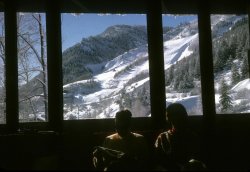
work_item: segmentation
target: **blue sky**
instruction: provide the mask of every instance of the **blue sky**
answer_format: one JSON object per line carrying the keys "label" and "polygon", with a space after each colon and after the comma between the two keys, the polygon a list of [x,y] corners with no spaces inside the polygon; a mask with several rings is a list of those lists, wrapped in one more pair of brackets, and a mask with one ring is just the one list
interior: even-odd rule
{"label": "blue sky", "polygon": [[[64,13],[61,18],[62,22],[62,50],[64,50],[69,47],[81,41],[82,38],[87,38],[87,37],[96,35],[102,33],[107,27],[118,24],[139,25],[146,25],[146,15],[138,14],[130,14],[122,15],[114,14],[116,15],[102,14],[89,14],[73,15],[68,13]],[[188,21],[196,19],[196,16],[171,16],[167,15],[169,16],[163,16],[163,25],[166,26],[175,26],[177,25],[181,22]]]}

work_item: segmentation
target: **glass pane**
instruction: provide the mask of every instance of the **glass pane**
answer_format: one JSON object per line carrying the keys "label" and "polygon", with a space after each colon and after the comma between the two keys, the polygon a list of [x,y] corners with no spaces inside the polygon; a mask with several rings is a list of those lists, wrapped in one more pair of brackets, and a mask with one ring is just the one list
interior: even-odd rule
{"label": "glass pane", "polygon": [[19,122],[30,122],[47,121],[48,114],[47,97],[47,60],[46,37],[46,31],[45,14],[41,13],[23,13],[19,12],[21,13],[17,13],[17,22],[18,40],[17,44],[18,50],[18,69],[19,109]]}
{"label": "glass pane", "polygon": [[147,34],[146,25],[146,15],[142,14],[73,14],[65,13],[61,15],[62,27],[63,66],[64,114],[64,120],[95,118],[93,119],[104,118],[113,118],[115,114],[118,110],[126,108],[131,110],[133,117],[143,117],[150,116],[149,68],[148,61]]}
{"label": "glass pane", "polygon": [[248,63],[248,56],[247,52],[249,48],[249,32],[248,19],[247,15],[211,15],[211,19],[213,51],[214,77],[215,89],[216,111],[218,113],[243,113],[250,112],[250,91],[249,93],[250,85]]}
{"label": "glass pane", "polygon": [[199,48],[198,22],[197,15],[177,15],[163,14],[163,25],[164,57],[165,78],[166,100],[167,105],[174,102],[178,102],[184,105],[189,115],[203,115],[202,108],[201,94],[200,71]]}
{"label": "glass pane", "polygon": [[6,95],[5,92],[5,42],[4,21],[4,13],[2,12],[0,12],[0,124],[4,124],[6,123],[6,119],[5,110],[6,109],[5,100]]}

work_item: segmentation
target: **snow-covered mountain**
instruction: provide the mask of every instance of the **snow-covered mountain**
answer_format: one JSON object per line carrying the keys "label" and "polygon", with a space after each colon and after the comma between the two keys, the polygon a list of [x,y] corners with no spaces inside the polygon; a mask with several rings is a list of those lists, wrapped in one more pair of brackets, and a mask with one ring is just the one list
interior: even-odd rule
{"label": "snow-covered mountain", "polygon": [[[144,41],[148,39],[140,37],[144,34],[133,34],[133,40],[136,40],[133,46],[127,50],[112,58],[108,56],[104,62],[101,59],[100,62],[85,64],[88,69],[92,71],[91,76],[85,79],[63,85],[64,93],[64,119],[70,119],[101,118],[113,117],[120,108],[130,107],[134,116],[150,116],[149,72],[149,67],[147,45]],[[173,65],[185,59],[190,59],[195,52],[197,53],[198,45],[198,36],[197,21],[179,26],[166,31],[164,37],[164,61],[165,71]],[[173,92],[166,92],[166,103],[175,102],[180,102],[184,104],[189,111],[194,112],[198,107],[201,112],[201,102],[200,93],[185,92],[185,93],[173,91]],[[224,32],[230,30],[233,25],[243,17],[241,16],[223,16],[212,16],[211,20],[212,22],[213,37],[217,37],[222,36]],[[122,26],[115,26],[108,29],[100,37],[112,36],[121,38],[120,37],[119,33],[124,33]],[[248,80],[240,82],[231,89],[234,90],[248,88],[244,82],[249,82]],[[84,51],[95,45],[89,45],[86,49],[85,43],[81,45]],[[133,30],[133,26],[129,27],[129,31]],[[218,95],[216,95],[216,100],[218,104]],[[125,35],[130,34],[126,30]],[[99,41],[92,37],[95,41],[94,43]],[[72,48],[70,48],[67,52],[72,51]],[[71,56],[66,59],[73,59]],[[165,87],[169,90],[169,85]],[[115,46],[119,47],[121,45],[118,44]],[[215,83],[220,82],[217,79]],[[143,30],[143,26],[139,28]],[[139,39],[135,37],[139,35]],[[121,46],[125,46],[122,42]]]}
{"label": "snow-covered mountain", "polygon": [[81,42],[67,49],[63,53],[63,80],[65,84],[84,79],[88,79],[92,77],[92,75],[102,71],[102,67],[109,61],[122,54],[130,50],[146,44],[147,42],[147,34],[145,26],[116,25],[107,28],[104,32],[100,34],[95,36],[91,36],[87,38],[83,38]]}
{"label": "snow-covered mountain", "polygon": [[[106,63],[105,67],[103,72],[99,74],[93,76],[92,80],[84,80],[64,85],[64,90],[68,93],[65,93],[65,97],[73,96],[75,101],[82,107],[88,107],[89,113],[93,114],[97,107],[93,108],[97,103],[102,105],[106,103],[107,109],[102,109],[103,111],[95,118],[101,118],[106,117],[107,112],[112,118],[119,108],[119,104],[115,103],[121,98],[120,95],[123,90],[126,92],[133,92],[136,88],[140,87],[144,84],[149,81],[148,72],[148,61],[147,46],[146,45],[133,49],[121,55]],[[127,86],[128,81],[143,73],[147,74],[147,76]],[[66,119],[75,114],[78,114],[78,108],[76,112],[69,111],[65,117]],[[86,118],[87,113],[86,114],[85,110],[79,112],[79,118]],[[89,83],[90,87],[86,87]]]}

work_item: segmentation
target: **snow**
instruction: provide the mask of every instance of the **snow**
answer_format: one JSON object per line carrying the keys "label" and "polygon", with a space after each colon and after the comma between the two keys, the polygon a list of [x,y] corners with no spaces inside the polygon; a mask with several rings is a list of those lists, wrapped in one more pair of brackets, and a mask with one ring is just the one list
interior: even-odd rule
{"label": "snow", "polygon": [[[104,99],[110,97],[114,98],[118,96],[119,91],[124,88],[124,86],[131,78],[137,74],[144,72],[144,73],[148,73],[149,65],[147,59],[143,64],[136,66],[125,72],[115,77],[116,74],[121,71],[134,62],[135,59],[146,57],[148,56],[147,49],[147,45],[131,50],[120,55],[108,62],[106,64],[104,68],[104,72],[96,75],[92,78],[102,86],[100,90],[90,94],[82,95],[78,95],[74,97],[78,99],[84,100],[83,104],[90,105],[95,102],[99,102],[101,98]],[[186,57],[193,52],[188,49],[190,44],[198,35],[196,35],[184,37],[185,38],[178,38],[165,42],[164,44],[167,49],[166,54],[170,55],[167,62],[174,63],[178,60],[180,60],[185,57]],[[132,92],[136,88],[141,86],[148,81],[149,81],[149,77],[137,82],[132,84],[126,88],[127,92]],[[88,82],[85,80],[79,81],[65,85],[64,88],[72,87],[77,84],[82,84]],[[102,112],[97,118],[101,118],[105,116]],[[117,109],[117,105],[111,109]],[[75,113],[71,111],[70,113]]]}
{"label": "snow", "polygon": [[136,88],[140,87],[141,86],[148,81],[149,81],[149,78],[146,78],[138,82],[136,82],[132,84],[127,88],[127,92],[131,92]]}
{"label": "snow", "polygon": [[219,74],[215,77],[215,81],[214,86],[215,84],[215,90],[216,90],[218,91],[221,84],[221,82],[224,78],[224,80],[228,86],[229,85],[231,84],[231,78],[232,72],[230,71],[226,71],[222,72],[221,74]]}
{"label": "snow", "polygon": [[219,104],[220,96],[219,94],[215,94],[215,103],[218,104]]}
{"label": "snow", "polygon": [[176,62],[179,61],[184,58],[188,56],[193,53],[190,49],[189,51],[189,47],[193,40],[194,41],[198,36],[198,34],[195,34],[195,35],[179,38],[175,38],[171,40],[164,42],[164,47],[165,51],[164,52],[165,69],[166,69]]}
{"label": "snow", "polygon": [[[107,89],[112,92],[114,91],[118,91],[123,88],[125,83],[135,75],[144,71],[148,71],[149,66],[148,61],[145,62],[141,65],[134,68],[128,72],[122,75],[115,78],[114,79],[115,74],[116,74],[124,69],[130,64],[134,61],[131,59],[136,59],[142,57],[146,57],[149,55],[145,52],[141,52],[136,49],[119,56],[108,63],[105,66],[106,71],[94,77],[97,80],[101,83],[103,89]],[[145,48],[144,46],[143,49]]]}
{"label": "snow", "polygon": [[147,45],[145,45],[131,50],[128,52],[126,52],[121,55],[120,55],[109,62],[105,65],[105,69],[106,71],[109,70],[113,70],[119,67],[123,66],[132,62],[138,57],[144,57],[148,55],[147,52]]}
{"label": "snow", "polygon": [[[215,35],[220,36],[227,31],[231,29],[231,24],[229,23],[234,23],[234,24],[241,19],[242,19],[242,16],[232,15],[211,15],[211,29]],[[222,25],[224,26],[217,27],[220,23],[224,22],[226,22]]]}
{"label": "snow", "polygon": [[113,118],[114,118],[116,113],[119,109],[119,105],[114,103],[115,104],[113,104],[109,107],[104,110],[104,112],[103,112],[96,117],[97,119],[101,118],[105,118],[108,116],[103,113],[108,112],[110,117]]}
{"label": "snow", "polygon": [[[104,66],[104,72],[98,74],[98,72],[93,76],[93,81],[100,83],[101,89],[94,92],[85,91],[86,94],[78,94],[74,95],[75,99],[74,104],[76,100],[82,105],[89,106],[89,109],[92,109],[92,103],[98,103],[104,100],[113,101],[118,98],[118,94],[120,90],[124,88],[124,86],[130,79],[138,74],[142,73],[148,73],[149,66],[148,61],[147,45],[146,45],[133,49],[118,56],[105,64],[95,65],[88,65],[89,68],[94,71],[99,71],[101,65]],[[104,118],[108,116],[113,118],[115,114],[119,109],[119,105],[113,102],[105,109],[95,118]],[[71,116],[74,116],[78,118],[86,118],[82,112],[78,112],[78,110],[74,109],[66,113],[64,117],[67,119]],[[88,83],[88,80],[79,81],[65,85],[63,89],[72,89],[75,87],[79,87],[84,86],[84,84]],[[125,89],[129,92],[134,90],[134,89],[139,87],[149,80],[149,78],[147,78],[132,84]],[[119,74],[118,73],[122,71],[136,60],[140,58],[147,58],[142,64],[138,65],[134,65],[128,70]]]}
{"label": "snow", "polygon": [[242,81],[235,85],[231,90],[236,92],[240,91],[244,89],[246,89],[250,90],[250,79],[246,79]]}
{"label": "snow", "polygon": [[101,72],[103,67],[105,63],[104,61],[103,63],[97,64],[90,64],[86,65],[86,68],[90,69],[93,73],[94,74],[100,73]]}
{"label": "snow", "polygon": [[[124,89],[128,92],[132,92],[137,88],[142,86],[149,81],[149,77],[144,78],[127,86],[126,85],[130,79],[139,74],[144,73],[149,74],[149,67],[147,45],[146,45],[130,50],[105,63],[86,66],[94,72],[93,80],[101,85],[99,89],[92,91],[86,91],[84,93],[78,93],[73,96],[77,99],[81,105],[85,106],[87,110],[83,111],[80,111],[76,108],[72,110],[66,109],[68,112],[65,113],[65,119],[69,119],[72,115],[78,118],[86,118],[86,111],[93,112],[93,104],[96,103],[101,105],[103,101],[108,103],[100,113],[94,118],[106,118],[108,117],[113,118],[120,107],[116,102],[119,98],[120,91]],[[177,62],[191,55],[193,52],[190,47],[198,38],[198,33],[193,34],[185,27],[182,32],[172,39],[164,42],[164,68],[166,69]],[[188,110],[193,110],[199,106],[201,109],[201,95],[190,95],[190,93],[180,93],[168,92],[166,95],[166,104],[173,102],[177,102],[182,103]],[[215,90],[219,89],[220,83],[223,77],[229,85],[231,82],[231,71],[226,71],[215,77]],[[232,92],[236,92],[245,89],[250,89],[250,79],[243,80],[232,88]],[[226,20],[236,21],[240,18],[229,18],[233,16],[211,16],[216,19],[211,24],[212,28],[221,21]],[[65,85],[63,89],[68,89],[76,87],[81,87],[89,81],[83,80]],[[218,104],[220,95],[216,91],[215,98],[215,103]],[[142,63],[134,65],[134,61],[145,58],[145,61],[141,60]],[[242,100],[234,100],[234,104],[239,104]],[[226,28],[222,28],[222,30],[218,30],[218,32],[224,32]],[[192,29],[194,30],[195,23],[193,23]]]}
{"label": "snow", "polygon": [[[37,120],[44,121],[45,121],[45,113],[43,112],[38,112],[36,115]],[[35,115],[33,114],[29,114],[29,118],[34,119],[35,119]]]}
{"label": "snow", "polygon": [[82,81],[78,81],[64,85],[63,88],[68,88],[76,85],[83,84],[87,83],[89,81],[85,80],[80,80]]}
{"label": "snow", "polygon": [[[100,89],[93,92],[89,91],[85,91],[85,94],[78,93],[74,95],[76,103],[87,106],[91,109],[93,103],[100,103],[105,100],[109,101],[110,105],[105,108],[96,118],[106,118],[107,116],[114,117],[115,113],[119,110],[119,106],[114,101],[119,98],[119,92],[124,88],[126,83],[132,78],[137,75],[141,73],[149,73],[149,66],[147,49],[147,45],[142,46],[123,53],[105,64],[93,65],[86,66],[94,72],[93,80],[99,83],[101,87]],[[198,34],[190,35],[187,30],[185,30],[178,35],[174,39],[164,42],[164,48],[167,50],[164,52],[165,60],[165,68],[186,57],[187,57],[194,52],[189,48],[193,40],[197,39]],[[169,99],[165,101],[179,101],[191,108],[193,103],[195,105],[198,99],[197,96],[190,96],[192,97],[181,98],[173,100]],[[143,79],[133,83],[126,87],[126,92],[133,92],[136,88],[140,87],[144,84],[149,81],[149,77]],[[71,116],[74,116],[78,118],[85,118],[86,115],[81,112],[79,112],[77,108],[68,111],[65,115],[65,119],[67,119]],[[75,87],[79,87],[87,83],[87,80],[79,81],[65,85],[63,89],[72,89]],[[134,61],[141,58],[146,58],[140,65],[132,65]],[[101,67],[105,67],[102,73],[97,73],[100,71]]]}

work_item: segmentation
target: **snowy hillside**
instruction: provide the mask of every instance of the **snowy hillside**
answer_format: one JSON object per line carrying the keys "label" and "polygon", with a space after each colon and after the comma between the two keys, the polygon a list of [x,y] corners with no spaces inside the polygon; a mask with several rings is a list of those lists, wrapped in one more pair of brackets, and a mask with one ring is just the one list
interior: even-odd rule
{"label": "snowy hillside", "polygon": [[[138,74],[143,72],[148,74],[148,64],[146,46],[137,48],[123,54],[117,57],[106,64],[104,71],[100,74],[93,76],[94,81],[100,84],[100,89],[93,93],[88,94],[86,90],[84,94],[78,93],[74,95],[76,100],[82,105],[86,105],[89,109],[94,110],[91,105],[94,103],[100,103],[106,100],[110,99],[108,107],[112,109],[111,111],[109,108],[109,113],[112,118],[119,108],[119,106],[114,102],[119,98],[119,94],[122,89],[129,90],[133,87],[133,88],[138,87],[148,81],[149,78],[147,78],[142,81],[132,84],[136,86],[127,86],[125,89],[124,87],[129,80]],[[135,65],[130,69],[121,73],[121,74],[116,77],[115,75],[122,71],[127,67],[140,59],[144,59],[140,65]],[[64,86],[64,90],[72,90],[75,85],[79,85],[79,83],[86,83],[89,81],[81,81],[79,82],[71,83]],[[84,111],[79,114],[79,118],[85,118],[86,113]],[[102,113],[97,116],[98,119],[106,116]],[[73,114],[71,113],[66,114],[66,118]]]}
{"label": "snowy hillside", "polygon": [[[82,92],[83,90],[81,89],[74,93],[74,97],[75,101],[84,106],[88,107],[90,113],[94,113],[94,109],[96,109],[91,106],[96,103],[100,103],[104,101],[104,100],[108,100],[108,105],[104,112],[99,114],[96,118],[101,118],[106,117],[104,113],[106,109],[109,113],[110,117],[113,117],[119,108],[119,106],[116,102],[119,97],[121,90],[126,90],[126,92],[133,92],[137,88],[141,86],[149,81],[148,72],[149,65],[148,60],[147,45],[144,45],[126,52],[107,62],[102,73],[93,76],[93,81],[99,84],[94,84],[100,86],[99,89],[94,92],[90,91],[84,91],[84,95]],[[190,48],[191,44],[198,39],[198,33],[192,34],[186,28],[172,39],[164,42],[165,57],[165,69],[180,60],[192,54],[192,50]],[[67,97],[71,94],[74,87],[78,87],[75,85],[83,84],[88,82],[88,80],[83,80],[83,81],[71,83],[64,86],[64,90],[69,90],[69,93],[65,93],[65,97]],[[77,114],[77,118],[87,118],[85,110],[78,113],[78,109],[75,109],[75,111],[70,111],[64,115],[66,119],[68,119],[76,114]],[[140,74],[143,73],[147,75],[147,77],[145,77],[140,80],[129,85],[126,85],[130,79]],[[140,62],[133,65],[136,61],[140,61]],[[92,86],[90,89],[94,89]],[[129,69],[125,69],[129,67],[130,65]]]}
{"label": "snowy hillside", "polygon": [[[104,64],[97,64],[90,66],[92,71],[99,71],[97,72],[93,72],[92,78],[71,83],[64,85],[64,118],[68,119],[103,118],[114,117],[115,113],[121,108],[129,106],[133,108],[137,107],[137,111],[131,111],[136,116],[150,116],[149,87],[149,66],[147,49],[147,45],[143,45],[129,50],[108,61]],[[198,44],[197,22],[193,22],[185,27],[171,39],[164,42],[164,60],[165,70],[169,68],[177,62],[190,57],[194,52],[194,47],[197,48]],[[166,92],[166,104],[173,102],[180,102],[185,105],[189,112],[195,112],[195,109],[202,113],[201,106],[201,100],[200,93],[196,93]],[[212,25],[212,29],[216,29],[217,34],[220,35],[230,29],[232,26],[240,17],[237,16],[225,17],[214,16]],[[232,88],[232,92],[249,87],[249,80],[247,81],[243,81]],[[222,27],[217,27],[217,25],[221,25],[221,21],[228,23]],[[216,103],[218,103],[218,95],[216,95]],[[216,85],[220,80],[215,80]],[[167,86],[166,89],[170,89]]]}
{"label": "snowy hillside", "polygon": [[245,89],[250,90],[250,79],[246,79],[242,81],[237,84],[230,90],[235,91],[237,91],[235,92],[241,91]]}
{"label": "snowy hillside", "polygon": [[223,33],[231,29],[232,26],[241,19],[242,19],[242,17],[240,14],[239,16],[235,15],[212,15],[211,18],[211,28],[213,32],[213,36],[215,37],[220,36],[222,36]]}

